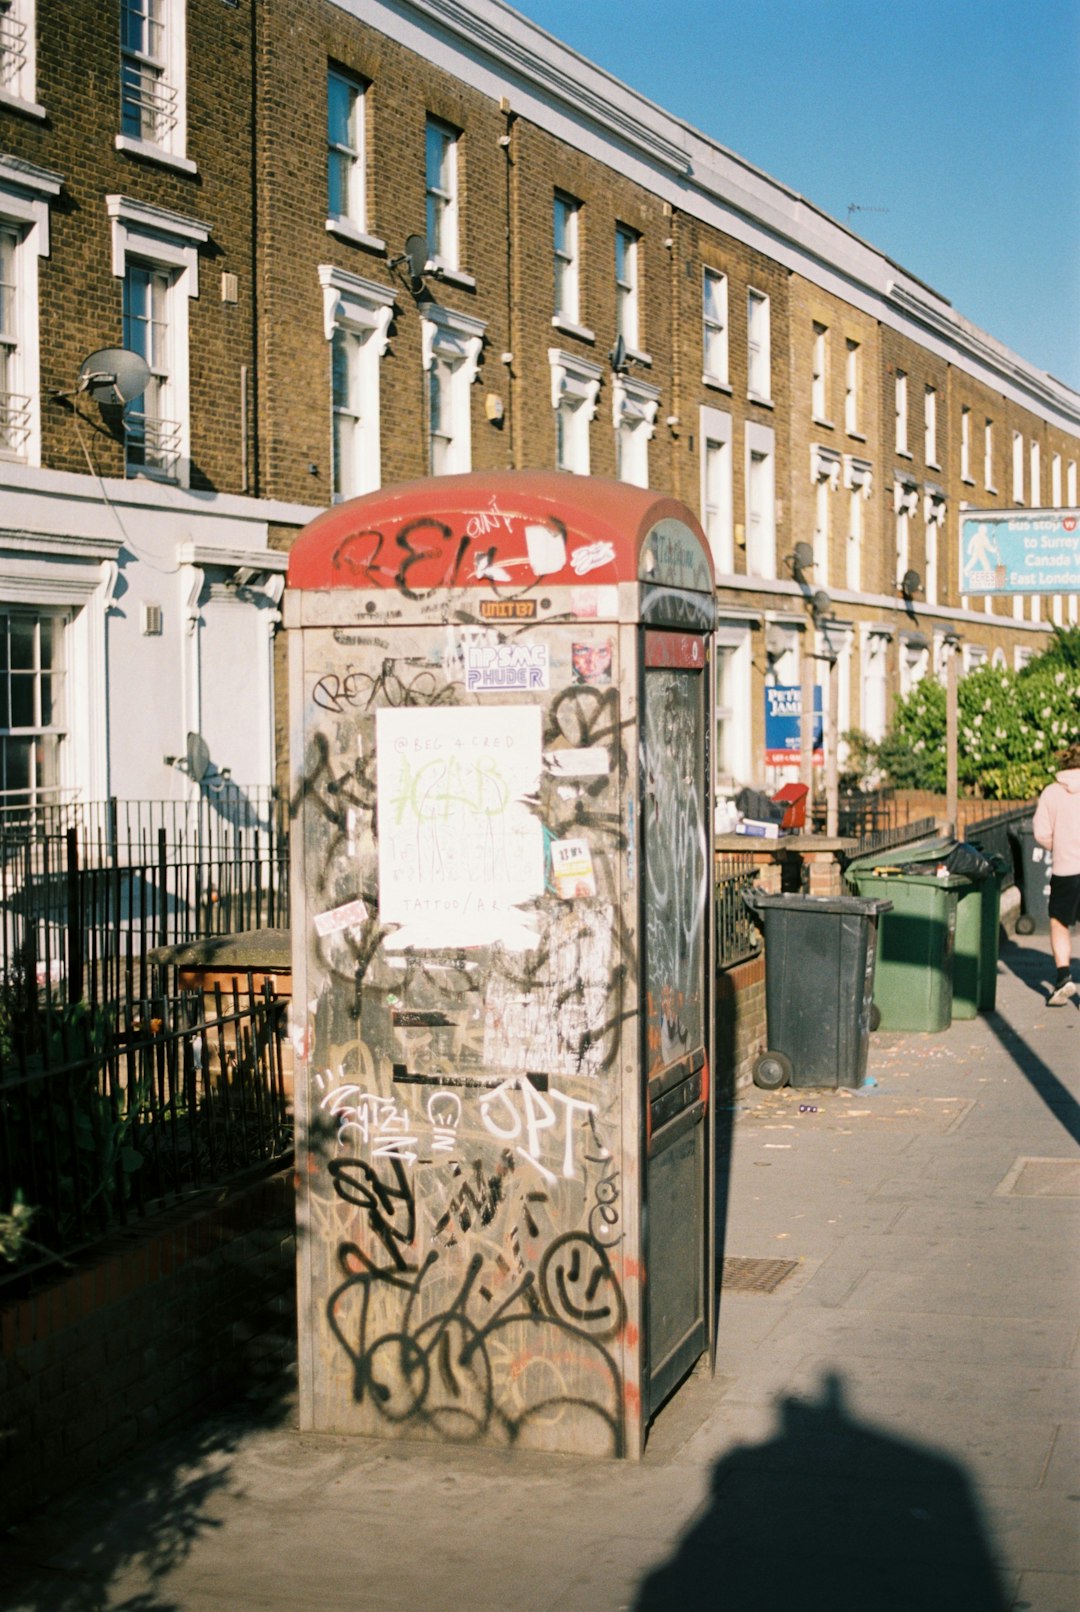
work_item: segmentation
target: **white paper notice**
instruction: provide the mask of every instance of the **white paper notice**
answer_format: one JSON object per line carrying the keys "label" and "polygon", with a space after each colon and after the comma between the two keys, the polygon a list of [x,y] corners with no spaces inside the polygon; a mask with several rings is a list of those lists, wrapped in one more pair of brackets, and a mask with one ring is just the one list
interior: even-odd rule
{"label": "white paper notice", "polygon": [[536,928],[518,907],[542,895],[545,886],[541,823],[524,801],[538,791],[541,766],[541,710],[539,706],[494,706],[380,709],[376,715],[380,923],[401,925],[384,943],[387,949],[476,946],[501,942],[510,950],[527,950],[537,944]]}

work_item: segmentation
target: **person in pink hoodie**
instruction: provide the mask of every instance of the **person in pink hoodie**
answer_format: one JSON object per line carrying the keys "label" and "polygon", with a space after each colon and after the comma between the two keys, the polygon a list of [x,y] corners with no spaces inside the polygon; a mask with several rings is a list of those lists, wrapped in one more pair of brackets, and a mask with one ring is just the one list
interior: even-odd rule
{"label": "person in pink hoodie", "polygon": [[1080,742],[1073,742],[1059,757],[1060,767],[1055,780],[1041,792],[1035,813],[1033,827],[1035,840],[1052,854],[1049,905],[1050,944],[1057,971],[1056,980],[1047,1000],[1049,1006],[1062,1005],[1077,994],[1077,984],[1072,980],[1070,928],[1080,919]]}

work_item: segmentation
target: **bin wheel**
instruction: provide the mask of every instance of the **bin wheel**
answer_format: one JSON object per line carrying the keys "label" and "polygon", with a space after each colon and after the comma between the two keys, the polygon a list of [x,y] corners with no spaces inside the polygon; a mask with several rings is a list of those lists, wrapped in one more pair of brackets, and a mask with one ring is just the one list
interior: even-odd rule
{"label": "bin wheel", "polygon": [[1023,935],[1029,935],[1034,933],[1036,928],[1035,921],[1029,915],[1025,914],[1018,917],[1016,924],[1016,933]]}
{"label": "bin wheel", "polygon": [[869,1026],[871,1031],[875,1031],[879,1028],[881,1021],[881,1015],[879,1007],[875,1003],[871,1003],[869,1017]]}
{"label": "bin wheel", "polygon": [[757,1058],[753,1068],[753,1081],[759,1088],[767,1090],[777,1090],[790,1083],[792,1072],[792,1065],[790,1059],[782,1053],[775,1051],[766,1051]]}

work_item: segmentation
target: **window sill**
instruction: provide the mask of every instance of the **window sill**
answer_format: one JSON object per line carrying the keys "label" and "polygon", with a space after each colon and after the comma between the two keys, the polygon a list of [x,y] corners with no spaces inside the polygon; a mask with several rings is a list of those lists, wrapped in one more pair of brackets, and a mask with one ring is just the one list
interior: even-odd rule
{"label": "window sill", "polygon": [[973,487],[976,485],[974,478],[969,475],[962,475],[960,479],[963,485]]}
{"label": "window sill", "polygon": [[732,388],[730,382],[706,373],[702,378],[703,385],[711,389],[723,392],[730,396],[732,393]]}
{"label": "window sill", "polygon": [[190,175],[196,175],[198,171],[196,164],[190,159],[172,153],[153,143],[120,134],[116,134],[114,143],[117,150],[167,168]]}
{"label": "window sill", "polygon": [[830,431],[835,431],[835,423],[824,417],[814,414],[812,417],[812,423],[817,426]]}
{"label": "window sill", "polygon": [[626,347],[626,358],[631,361],[643,366],[651,368],[653,361],[650,354],[644,351],[631,347]]}
{"label": "window sill", "polygon": [[8,91],[0,88],[0,105],[38,120],[44,120],[48,117],[45,107],[37,103],[31,102]]}
{"label": "window sill", "polygon": [[750,390],[747,395],[748,399],[751,403],[758,404],[771,410],[775,406],[771,397]]}
{"label": "window sill", "polygon": [[462,270],[448,267],[437,260],[429,260],[425,265],[425,272],[440,281],[454,285],[464,289],[475,290],[477,282],[474,276]]}
{"label": "window sill", "polygon": [[588,328],[577,324],[557,314],[552,317],[551,324],[562,333],[576,338],[584,342],[595,343],[596,338],[594,332]]}
{"label": "window sill", "polygon": [[362,230],[348,219],[341,217],[327,217],[325,227],[327,231],[352,244],[377,253],[386,254],[386,245],[384,241]]}
{"label": "window sill", "polygon": [[925,460],[927,469],[935,472],[940,473],[942,468],[939,462],[934,459],[928,458]]}
{"label": "window sill", "polygon": [[992,485],[986,482],[984,490],[990,495],[996,497],[998,496],[998,491],[995,486]]}
{"label": "window sill", "polygon": [[861,443],[865,443],[867,439],[866,434],[856,429],[848,428],[846,432],[847,436],[853,440]]}
{"label": "window sill", "polygon": [[913,453],[907,449],[897,446],[894,451],[898,457],[913,462]]}

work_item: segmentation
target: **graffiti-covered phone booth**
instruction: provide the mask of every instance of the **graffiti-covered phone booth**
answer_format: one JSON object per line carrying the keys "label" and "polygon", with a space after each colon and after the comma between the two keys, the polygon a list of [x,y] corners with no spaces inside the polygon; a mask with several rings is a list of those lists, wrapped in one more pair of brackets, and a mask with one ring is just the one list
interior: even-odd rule
{"label": "graffiti-covered phone booth", "polygon": [[712,1315],[710,637],[714,614],[711,561],[698,523],[681,503],[623,484],[542,472],[432,478],[355,499],[320,515],[298,538],[289,562],[293,993],[296,1057],[301,1426],[310,1429],[638,1456],[650,1417],[708,1347]]}

